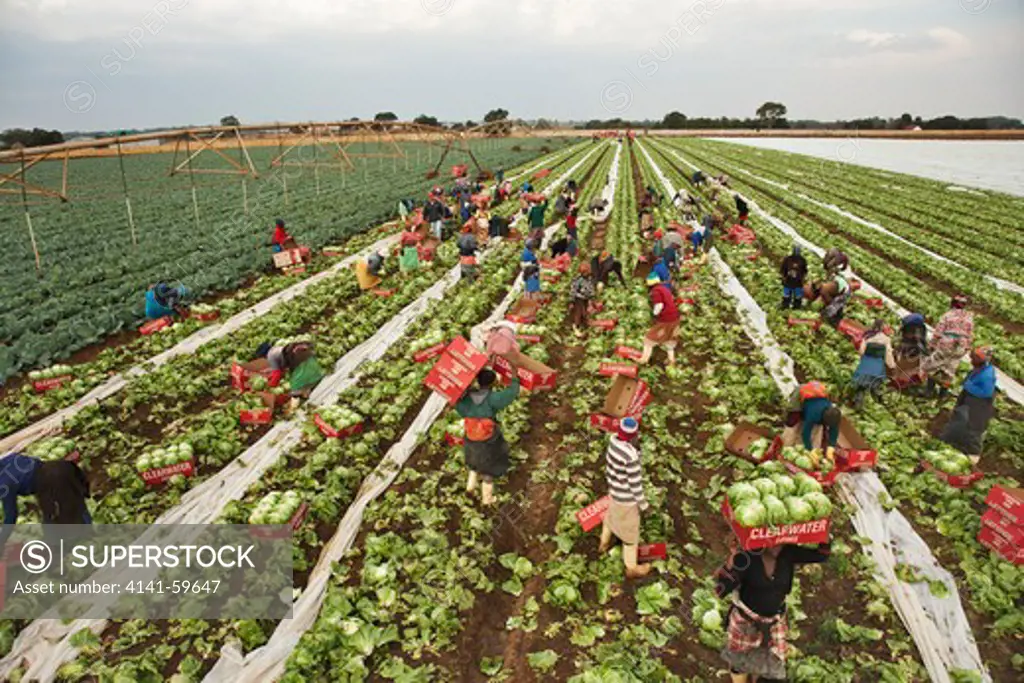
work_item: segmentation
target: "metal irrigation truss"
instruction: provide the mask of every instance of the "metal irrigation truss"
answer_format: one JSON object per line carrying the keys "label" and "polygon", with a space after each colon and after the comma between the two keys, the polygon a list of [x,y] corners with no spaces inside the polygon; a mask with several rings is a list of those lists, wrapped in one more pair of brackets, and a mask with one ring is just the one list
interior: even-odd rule
{"label": "metal irrigation truss", "polygon": [[[409,152],[398,143],[403,142],[426,146],[428,163],[432,162],[431,147],[441,148],[437,163],[426,177],[434,178],[449,155],[465,155],[475,165],[479,177],[491,177],[491,173],[480,165],[470,143],[514,135],[522,137],[532,136],[535,130],[519,121],[503,120],[457,130],[399,121],[353,121],[284,123],[194,127],[73,141],[47,146],[0,151],[0,204],[19,204],[23,209],[37,269],[42,270],[30,208],[54,199],[66,204],[72,202],[69,171],[71,161],[76,159],[117,156],[123,197],[133,245],[138,242],[124,157],[161,152],[172,154],[168,177],[183,174],[188,175],[195,218],[198,225],[199,214],[195,176],[202,175],[238,176],[242,178],[243,205],[247,205],[246,178],[257,179],[261,176],[249,152],[250,147],[277,146],[277,154],[269,161],[268,170],[290,167],[313,168],[318,188],[320,169],[351,171],[356,169],[355,159],[402,160],[409,169]],[[59,182],[30,178],[28,171],[46,160],[62,164]],[[220,163],[220,168],[200,167],[195,162],[203,155]],[[156,180],[132,178],[132,186]],[[99,197],[86,196],[85,201]]]}

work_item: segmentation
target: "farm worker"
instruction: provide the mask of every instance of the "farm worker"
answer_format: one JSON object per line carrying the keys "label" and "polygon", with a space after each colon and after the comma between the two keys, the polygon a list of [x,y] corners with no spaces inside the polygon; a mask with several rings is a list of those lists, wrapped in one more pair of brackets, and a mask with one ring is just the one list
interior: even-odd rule
{"label": "farm worker", "polygon": [[521,267],[524,269],[531,265],[538,265],[538,260],[535,251],[537,247],[537,243],[529,238],[525,243],[521,258]]}
{"label": "farm worker", "polygon": [[182,314],[185,310],[183,302],[190,292],[184,285],[172,286],[165,282],[159,282],[147,290],[145,297],[145,314],[148,319],[154,320],[177,313]]}
{"label": "farm worker", "polygon": [[423,212],[424,220],[428,222],[435,239],[442,240],[442,234],[443,222],[445,217],[446,207],[435,194],[425,207]]}
{"label": "farm worker", "polygon": [[363,292],[373,288],[380,284],[381,280],[380,274],[383,268],[384,258],[380,253],[373,253],[364,261],[356,262],[355,271],[358,285]]}
{"label": "farm worker", "polygon": [[520,389],[516,363],[507,359],[512,368],[513,380],[507,389],[496,391],[491,389],[496,379],[495,371],[485,368],[477,375],[477,388],[467,393],[455,406],[457,413],[464,419],[465,427],[464,453],[469,471],[466,490],[468,494],[472,494],[480,482],[482,504],[489,505],[494,503],[493,479],[505,475],[510,466],[509,449],[496,418],[499,412],[510,405],[518,397]]}
{"label": "farm worker", "polygon": [[791,254],[784,258],[780,266],[783,288],[783,296],[782,309],[790,308],[797,309],[802,308],[803,289],[808,271],[808,265],[806,259],[802,256],[800,245],[793,245]]}
{"label": "farm worker", "polygon": [[[797,426],[802,425],[799,437],[805,449],[809,451],[816,448],[816,444],[827,440],[829,444],[825,456],[830,460],[834,460],[834,448],[837,444],[842,416],[841,411],[829,400],[827,387],[823,383],[816,381],[810,381],[799,387],[790,398],[787,410],[786,428],[782,436],[784,445],[793,445],[797,440]],[[815,433],[819,426],[824,431],[820,441]]]}
{"label": "farm worker", "polygon": [[742,225],[747,219],[749,214],[749,209],[745,200],[737,193],[734,196],[739,221]]}
{"label": "farm worker", "polygon": [[653,240],[652,247],[652,255],[654,259],[662,257],[664,252],[664,241],[663,243],[664,233],[660,230],[655,230],[652,235]]}
{"label": "farm worker", "polygon": [[419,252],[416,245],[406,245],[402,247],[399,265],[401,271],[405,272],[417,269],[419,266]]}
{"label": "farm worker", "polygon": [[579,265],[578,274],[573,280],[570,286],[570,293],[571,305],[570,316],[576,335],[581,336],[587,324],[588,312],[589,305],[595,294],[595,289],[592,277],[592,269],[590,263],[584,262]]}
{"label": "farm worker", "polygon": [[918,358],[924,355],[927,349],[927,329],[924,316],[918,313],[911,313],[903,318],[901,322],[901,336],[899,354],[900,358]]}
{"label": "farm worker", "polygon": [[570,197],[565,191],[559,194],[556,200],[554,209],[556,217],[564,216],[568,214],[570,205]]}
{"label": "farm worker", "polygon": [[611,273],[615,273],[622,284],[626,285],[623,273],[622,265],[609,251],[602,251],[599,256],[594,256],[591,261],[591,267],[595,282],[599,290],[603,288],[609,281]]}
{"label": "farm worker", "polygon": [[478,243],[471,227],[468,225],[463,227],[462,233],[458,239],[457,244],[460,256],[461,275],[464,279],[475,280],[477,276],[477,261],[476,254],[478,250]]}
{"label": "farm worker", "polygon": [[573,240],[578,240],[578,208],[573,208],[569,213],[565,222],[568,235]]}
{"label": "farm worker", "polygon": [[533,202],[528,212],[528,219],[531,232],[535,232],[544,228],[544,217],[548,207],[548,200],[541,202]]}
{"label": "farm worker", "polygon": [[490,218],[488,232],[489,237],[501,237],[503,238],[508,236],[508,225],[506,220],[502,217],[494,213]]}
{"label": "farm worker", "polygon": [[973,313],[967,310],[968,299],[962,295],[957,295],[952,298],[951,309],[942,316],[934,329],[930,347],[930,354],[922,361],[921,370],[922,379],[927,378],[927,395],[935,395],[937,389],[940,396],[945,396],[954,379],[962,357],[973,344]]}
{"label": "farm worker", "polygon": [[954,410],[949,422],[941,433],[940,438],[970,457],[974,465],[980,460],[983,438],[989,423],[994,414],[994,398],[997,390],[995,369],[992,365],[992,351],[990,347],[983,346],[973,349],[971,355],[972,368],[964,382]]}
{"label": "farm worker", "polygon": [[401,220],[404,223],[408,222],[408,218],[415,205],[413,200],[408,198],[399,200],[398,205],[398,212]]}
{"label": "farm worker", "polygon": [[520,192],[523,194],[533,193],[533,186],[529,181],[525,181],[521,187]]}
{"label": "farm worker", "polygon": [[285,222],[281,219],[276,219],[275,226],[271,242],[272,252],[277,253],[282,251],[290,247],[289,243],[294,240],[285,229]]}
{"label": "farm worker", "polygon": [[703,173],[698,170],[693,173],[691,179],[691,183],[696,186],[702,185],[705,181],[705,177]]}
{"label": "farm worker", "polygon": [[705,223],[701,223],[696,225],[690,235],[690,239],[692,250],[692,256],[695,260],[701,254],[701,262],[703,263],[705,259],[702,248],[704,243],[705,237],[710,233]]}
{"label": "farm worker", "polygon": [[538,299],[541,290],[540,271],[539,265],[535,262],[528,265],[524,268],[523,275],[525,283],[526,298],[532,300]]}
{"label": "farm worker", "polygon": [[735,683],[752,683],[760,679],[787,680],[786,662],[788,625],[786,615],[786,599],[792,588],[793,578],[797,565],[823,563],[830,557],[830,544],[826,543],[815,549],[788,544],[766,548],[762,551],[750,552],[734,549],[725,565],[715,572],[717,596],[724,599],[738,589],[738,593],[725,617],[726,643],[720,654],[730,668],[731,680]]}
{"label": "farm worker", "polygon": [[578,184],[574,179],[570,179],[566,184],[566,191],[571,195],[570,199],[574,202],[578,193]]}
{"label": "farm worker", "polygon": [[685,247],[685,243],[677,225],[673,224],[668,227],[663,239],[664,251],[665,260],[670,269],[677,269],[681,263],[681,254]]}
{"label": "farm worker", "polygon": [[884,321],[877,318],[873,324],[863,335],[857,348],[861,358],[851,380],[855,390],[854,405],[858,408],[862,406],[865,395],[869,392],[879,401],[880,393],[888,375],[887,371],[896,367],[891,340],[883,331]]}
{"label": "farm worker", "polygon": [[723,173],[717,177],[717,182],[724,187],[728,187],[729,180],[727,175]]}
{"label": "farm worker", "polygon": [[568,254],[571,239],[567,236],[558,239],[551,243],[550,248],[552,258],[556,258],[563,254]]}
{"label": "farm worker", "polygon": [[603,518],[599,550],[603,554],[609,550],[614,536],[623,543],[623,555],[626,579],[641,579],[650,573],[651,565],[638,565],[638,548],[640,537],[640,513],[650,507],[643,492],[643,473],[640,460],[640,452],[636,444],[639,427],[638,421],[630,416],[620,421],[617,433],[610,438],[605,458],[605,472],[611,503]]}
{"label": "farm worker", "polygon": [[838,248],[832,247],[825,254],[823,258],[823,265],[826,272],[830,277],[835,274],[841,272],[849,267],[849,260],[846,254],[839,250]]}
{"label": "farm worker", "polygon": [[496,185],[502,185],[504,181],[505,171],[504,166],[499,166],[496,172]]}
{"label": "farm worker", "polygon": [[657,275],[660,281],[669,287],[670,291],[672,288],[670,270],[663,257],[657,257],[651,270],[652,274]]}
{"label": "farm worker", "polygon": [[85,474],[77,464],[65,460],[45,461],[16,452],[0,457],[0,498],[4,512],[3,526],[0,530],[0,547],[4,544],[13,531],[18,519],[18,497],[23,496],[35,496],[44,524],[92,524],[86,503],[89,493],[89,485]]}
{"label": "farm worker", "polygon": [[324,374],[317,361],[313,345],[307,342],[297,342],[280,345],[274,345],[266,341],[257,349],[256,358],[265,358],[272,373],[268,382],[271,387],[277,387],[287,373],[292,396],[307,396],[323,377]]}
{"label": "farm worker", "polygon": [[606,209],[609,202],[605,199],[593,199],[588,206],[588,211],[595,217]]}
{"label": "farm worker", "polygon": [[822,316],[833,326],[837,326],[844,316],[845,307],[852,296],[852,289],[848,281],[838,271],[834,273],[832,282],[819,289],[824,305]]}
{"label": "farm worker", "polygon": [[653,207],[653,199],[649,191],[645,193],[639,204],[638,216],[638,220],[642,232],[646,232],[652,228],[654,224]]}
{"label": "farm worker", "polygon": [[642,357],[638,360],[641,365],[648,363],[655,346],[663,345],[668,356],[668,365],[673,366],[675,362],[675,355],[676,337],[680,320],[680,314],[672,293],[669,287],[656,274],[651,273],[645,281],[649,289],[654,323],[645,336]]}

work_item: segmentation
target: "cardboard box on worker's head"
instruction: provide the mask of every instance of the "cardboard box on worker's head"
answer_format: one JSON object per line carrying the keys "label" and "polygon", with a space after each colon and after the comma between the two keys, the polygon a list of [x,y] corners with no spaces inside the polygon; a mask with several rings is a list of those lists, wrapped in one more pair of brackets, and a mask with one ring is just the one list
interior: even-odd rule
{"label": "cardboard box on worker's head", "polygon": [[630,417],[639,419],[652,397],[648,386],[644,381],[621,375],[617,375],[612,383],[611,387],[605,399],[601,413],[592,413],[591,418],[591,425],[607,432],[617,431],[621,418]]}
{"label": "cardboard box on worker's head", "polygon": [[512,378],[512,368],[509,359],[517,365],[517,375],[523,388],[529,390],[538,390],[554,388],[557,378],[557,372],[543,363],[517,351],[511,351],[502,355],[495,355],[492,362],[496,373],[503,378],[506,382],[510,382]]}

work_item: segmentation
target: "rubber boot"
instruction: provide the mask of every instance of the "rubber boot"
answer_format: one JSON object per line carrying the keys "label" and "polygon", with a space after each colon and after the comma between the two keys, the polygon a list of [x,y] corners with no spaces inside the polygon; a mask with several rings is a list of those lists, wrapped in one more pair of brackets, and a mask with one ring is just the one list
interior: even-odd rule
{"label": "rubber boot", "polygon": [[792,299],[789,297],[783,297],[781,308],[784,310],[791,308],[792,303]]}
{"label": "rubber boot", "polygon": [[481,485],[482,497],[482,505],[489,506],[494,503],[493,489],[494,485],[492,481],[483,481]]}
{"label": "rubber boot", "polygon": [[609,526],[603,523],[602,526],[599,546],[598,550],[599,554],[604,554],[610,549],[613,535]]}
{"label": "rubber boot", "polygon": [[800,298],[795,298],[793,299],[792,308],[795,310],[801,310],[802,308],[802,299]]}
{"label": "rubber boot", "polygon": [[859,410],[863,407],[864,400],[865,396],[865,392],[861,389],[856,389],[853,400],[853,405],[854,409]]}
{"label": "rubber boot", "polygon": [[468,477],[466,488],[467,494],[472,494],[476,489],[479,477],[477,472],[470,470]]}
{"label": "rubber boot", "polygon": [[934,398],[937,394],[936,383],[934,379],[930,377],[927,379],[927,383],[924,390],[924,396],[927,398]]}
{"label": "rubber boot", "polygon": [[650,564],[638,565],[637,561],[638,555],[638,546],[635,544],[623,546],[623,556],[626,569],[625,570],[626,578],[632,580],[644,578],[651,572],[652,568]]}
{"label": "rubber boot", "polygon": [[668,344],[664,347],[667,353],[668,359],[668,366],[675,366],[675,345],[673,342],[672,344]]}
{"label": "rubber boot", "polygon": [[651,341],[645,338],[643,344],[643,352],[641,357],[638,361],[639,365],[644,365],[649,362],[654,349],[655,344]]}

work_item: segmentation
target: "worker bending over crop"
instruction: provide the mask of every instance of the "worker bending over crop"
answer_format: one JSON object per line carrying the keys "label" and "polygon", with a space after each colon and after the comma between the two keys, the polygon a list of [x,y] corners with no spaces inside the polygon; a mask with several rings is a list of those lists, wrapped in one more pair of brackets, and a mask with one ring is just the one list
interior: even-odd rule
{"label": "worker bending over crop", "polygon": [[992,364],[992,348],[982,345],[971,352],[972,369],[965,379],[952,416],[939,437],[971,458],[972,463],[976,464],[980,459],[983,443],[983,439],[989,423],[994,414],[994,400],[997,389],[995,369]]}
{"label": "worker bending over crop", "polygon": [[172,286],[165,282],[158,282],[147,290],[145,297],[145,314],[148,319],[154,320],[177,313],[184,316],[187,312],[184,302],[190,291],[182,284]]}
{"label": "worker bending over crop", "polygon": [[878,401],[888,375],[887,370],[894,369],[896,366],[890,337],[883,331],[884,325],[883,319],[876,319],[871,327],[865,331],[857,347],[861,358],[852,378],[852,384],[855,391],[854,404],[858,409],[862,406],[865,395],[870,392]]}
{"label": "worker bending over crop", "polygon": [[468,392],[455,406],[456,411],[464,420],[465,429],[464,452],[469,473],[466,487],[467,493],[473,494],[479,482],[481,489],[481,500],[484,505],[491,505],[494,501],[493,487],[495,478],[503,476],[510,467],[509,446],[504,437],[497,419],[498,413],[510,405],[519,395],[520,387],[515,362],[509,361],[514,377],[508,388],[496,391],[491,390],[497,376],[492,370],[485,368],[477,375],[477,388]]}
{"label": "worker bending over crop", "polygon": [[808,270],[808,263],[801,253],[801,247],[793,244],[792,253],[783,259],[780,269],[783,287],[783,297],[782,308],[800,309],[802,305],[803,290]]}
{"label": "worker bending over crop", "polygon": [[609,282],[611,273],[616,274],[621,283],[625,286],[626,283],[624,277],[621,263],[609,251],[602,251],[599,256],[594,256],[591,261],[592,272],[596,284],[599,290],[603,288]]}
{"label": "worker bending over crop", "polygon": [[952,298],[951,309],[942,316],[934,329],[930,347],[930,354],[921,362],[921,380],[927,379],[927,394],[945,396],[949,390],[962,358],[973,344],[973,313],[967,310],[968,300],[964,295],[957,295]]}
{"label": "worker bending over crop", "polygon": [[385,261],[385,256],[379,252],[373,252],[365,261],[361,260],[356,263],[355,270],[358,285],[363,292],[373,288],[380,284]]}
{"label": "worker bending over crop", "polygon": [[827,460],[834,461],[834,449],[838,442],[842,413],[829,399],[827,387],[819,381],[810,381],[797,389],[790,398],[787,409],[786,428],[782,434],[783,445],[794,445],[799,439],[807,451],[815,450],[824,443],[828,443],[825,453]]}
{"label": "worker bending over crop", "polygon": [[738,193],[734,194],[734,199],[738,215],[738,222],[743,225],[748,218],[749,212],[749,208],[745,200]]}
{"label": "worker bending over crop", "polygon": [[617,433],[610,438],[605,457],[605,474],[611,501],[603,519],[599,549],[602,554],[609,550],[614,536],[624,544],[622,554],[625,566],[626,579],[640,579],[651,573],[651,565],[638,565],[638,552],[640,536],[640,513],[649,507],[643,491],[643,476],[639,450],[636,443],[639,427],[637,420],[630,417],[621,419]]}
{"label": "worker bending over crop", "polygon": [[788,624],[786,616],[786,599],[792,589],[793,575],[798,564],[826,563],[830,554],[830,546],[827,542],[816,549],[792,545],[780,545],[753,552],[736,549],[731,552],[729,560],[715,574],[717,595],[724,599],[735,591],[739,591],[726,616],[726,643],[720,654],[729,666],[733,683],[753,683],[759,679],[788,680],[786,665]]}
{"label": "worker bending over crop", "polygon": [[845,270],[849,267],[849,259],[847,255],[837,248],[832,247],[823,255],[823,266],[828,276],[830,277]]}
{"label": "worker bending over crop", "polygon": [[589,305],[595,294],[595,289],[592,277],[592,269],[590,263],[584,262],[579,265],[578,274],[573,280],[570,286],[571,307],[570,312],[572,325],[577,336],[582,334],[587,325]]}
{"label": "worker bending over crop", "polygon": [[307,397],[325,375],[317,360],[313,346],[310,342],[301,341],[296,342],[272,344],[268,342],[261,344],[256,353],[256,358],[265,358],[271,371],[269,382],[270,387],[277,387],[287,374],[292,397]]}
{"label": "worker bending over crop", "polygon": [[927,352],[928,334],[924,316],[918,313],[912,313],[901,319],[900,342],[898,356],[902,358],[919,358]]}
{"label": "worker bending over crop", "polygon": [[22,496],[35,496],[44,524],[92,524],[85,500],[89,497],[89,485],[85,474],[77,464],[66,460],[45,461],[19,453],[11,453],[0,458],[0,501],[3,507],[3,526],[0,530],[0,548],[13,531],[18,519],[18,498]]}
{"label": "worker bending over crop", "polygon": [[463,227],[462,232],[457,242],[460,258],[461,275],[463,279],[467,279],[471,281],[475,280],[477,276],[477,258],[478,244],[472,226],[467,225]]}
{"label": "worker bending over crop", "polygon": [[281,219],[276,219],[274,231],[272,237],[271,244],[272,252],[276,253],[295,247],[293,237],[285,230],[285,222]]}
{"label": "worker bending over crop", "polygon": [[645,336],[643,352],[638,362],[642,365],[648,363],[656,344],[664,347],[668,356],[668,365],[675,365],[675,354],[676,340],[680,319],[680,314],[671,290],[656,274],[651,273],[646,280],[649,289],[654,323]]}

